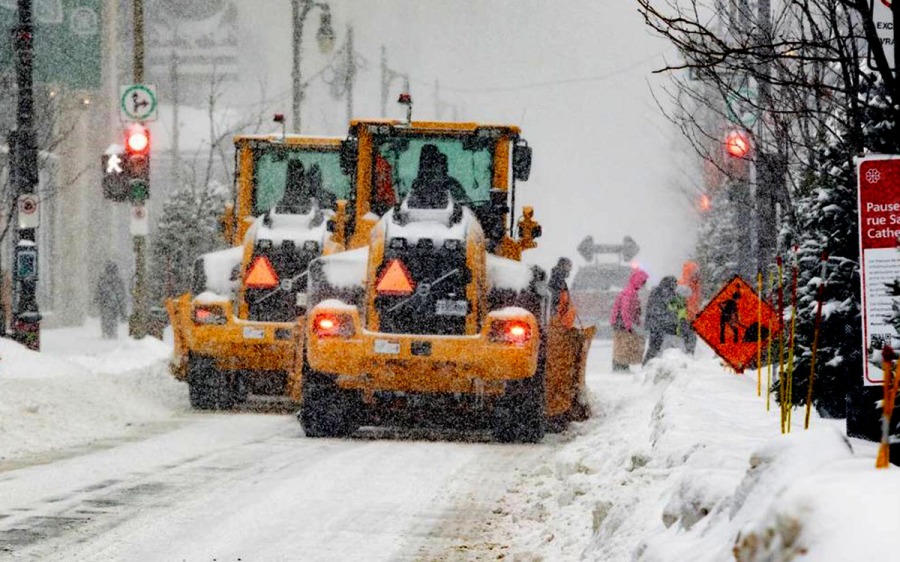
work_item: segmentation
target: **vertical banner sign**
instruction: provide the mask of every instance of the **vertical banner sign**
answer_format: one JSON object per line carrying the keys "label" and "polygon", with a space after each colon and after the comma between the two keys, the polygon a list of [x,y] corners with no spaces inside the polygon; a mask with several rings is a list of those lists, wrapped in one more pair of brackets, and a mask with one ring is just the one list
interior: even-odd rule
{"label": "vertical banner sign", "polygon": [[860,271],[862,303],[863,361],[864,385],[883,385],[883,375],[879,367],[868,362],[869,353],[891,343],[891,339],[899,336],[891,323],[893,298],[889,295],[886,285],[900,278],[900,190],[900,156],[889,156],[882,155],[857,159],[859,231],[860,235]]}
{"label": "vertical banner sign", "polygon": [[[893,47],[894,43],[894,36],[892,6],[892,0],[870,0],[871,12],[876,29],[878,40],[883,50],[891,69],[896,68],[895,64]],[[869,44],[868,55],[868,62],[871,69],[877,70],[872,52],[872,46]]]}

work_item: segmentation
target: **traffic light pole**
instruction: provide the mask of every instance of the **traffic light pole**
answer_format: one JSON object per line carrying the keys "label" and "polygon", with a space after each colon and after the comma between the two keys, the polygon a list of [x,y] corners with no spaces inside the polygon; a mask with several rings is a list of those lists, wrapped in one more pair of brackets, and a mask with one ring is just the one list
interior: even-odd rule
{"label": "traffic light pole", "polygon": [[[17,197],[34,194],[38,180],[37,146],[34,127],[33,74],[33,32],[31,0],[17,0],[19,22],[13,32],[13,38],[18,100],[17,111],[17,128],[13,145],[13,186]],[[16,340],[35,350],[40,349],[40,326],[41,316],[37,301],[38,263],[35,227],[17,229],[14,265],[14,298],[12,316],[12,328]],[[31,212],[37,212],[36,206]]]}
{"label": "traffic light pole", "polygon": [[[133,247],[135,262],[135,273],[132,293],[133,309],[129,324],[129,334],[136,338],[144,338],[148,333],[148,313],[146,284],[145,235],[133,235]],[[143,0],[133,0],[133,80],[135,84],[142,84],[144,80],[144,55]]]}

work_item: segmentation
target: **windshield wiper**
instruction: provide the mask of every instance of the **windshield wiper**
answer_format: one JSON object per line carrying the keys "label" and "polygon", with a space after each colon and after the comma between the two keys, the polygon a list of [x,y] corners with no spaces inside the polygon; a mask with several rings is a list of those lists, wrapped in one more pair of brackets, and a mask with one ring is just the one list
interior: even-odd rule
{"label": "windshield wiper", "polygon": [[413,294],[388,309],[387,312],[392,312],[401,307],[407,304],[417,297],[422,296],[427,296],[430,292],[431,288],[460,272],[459,268],[456,268],[443,275],[429,283],[420,283]]}
{"label": "windshield wiper", "polygon": [[308,270],[306,270],[296,276],[280,282],[278,286],[258,299],[254,300],[252,304],[258,304],[266,300],[275,294],[282,290],[289,291],[293,289],[294,284],[307,274]]}

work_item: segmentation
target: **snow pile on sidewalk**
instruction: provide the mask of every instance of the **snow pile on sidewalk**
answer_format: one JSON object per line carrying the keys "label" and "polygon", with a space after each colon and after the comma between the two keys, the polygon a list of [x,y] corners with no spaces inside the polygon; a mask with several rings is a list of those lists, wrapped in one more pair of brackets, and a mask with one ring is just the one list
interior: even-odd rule
{"label": "snow pile on sidewalk", "polygon": [[596,395],[595,417],[557,439],[571,439],[534,472],[524,475],[498,510],[502,517],[496,534],[515,537],[509,551],[513,559],[629,561],[785,561],[797,559],[836,562],[865,558],[892,559],[900,544],[900,473],[897,469],[875,471],[873,446],[855,440],[856,453],[835,423],[813,417],[810,430],[803,431],[803,410],[795,410],[793,433],[781,436],[776,405],[767,414],[764,399],[756,396],[756,372],[740,376],[728,373],[714,360],[696,361],[672,350],[640,374],[604,377],[593,389]]}
{"label": "snow pile on sidewalk", "polygon": [[[138,431],[149,423],[164,421],[188,409],[186,390],[167,373],[166,362],[171,351],[165,344],[151,338],[138,341],[129,339],[108,341],[93,348],[84,342],[77,349],[78,355],[69,356],[76,348],[69,350],[53,341],[55,331],[47,330],[48,342],[41,353],[33,352],[7,339],[0,339],[0,462],[15,461],[68,448],[82,446],[105,439],[125,437]],[[71,345],[71,338],[62,338]]]}

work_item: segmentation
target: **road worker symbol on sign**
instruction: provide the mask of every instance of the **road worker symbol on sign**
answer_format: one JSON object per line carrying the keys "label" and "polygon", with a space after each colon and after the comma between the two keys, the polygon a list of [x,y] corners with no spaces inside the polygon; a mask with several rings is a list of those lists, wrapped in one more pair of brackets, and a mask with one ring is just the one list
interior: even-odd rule
{"label": "road worker symbol on sign", "polygon": [[717,293],[700,313],[692,324],[697,334],[709,345],[730,365],[739,372],[756,359],[759,344],[765,347],[770,337],[782,330],[782,324],[774,310],[759,298],[751,286],[737,275]]}

